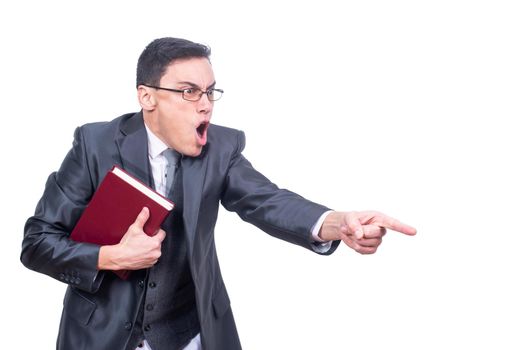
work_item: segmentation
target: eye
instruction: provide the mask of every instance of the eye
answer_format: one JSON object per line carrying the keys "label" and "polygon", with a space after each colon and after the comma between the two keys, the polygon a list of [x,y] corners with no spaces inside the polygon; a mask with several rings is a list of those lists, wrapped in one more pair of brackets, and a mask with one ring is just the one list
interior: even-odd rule
{"label": "eye", "polygon": [[185,99],[192,101],[198,100],[201,95],[199,90],[195,88],[187,88],[182,91],[184,91],[183,94]]}

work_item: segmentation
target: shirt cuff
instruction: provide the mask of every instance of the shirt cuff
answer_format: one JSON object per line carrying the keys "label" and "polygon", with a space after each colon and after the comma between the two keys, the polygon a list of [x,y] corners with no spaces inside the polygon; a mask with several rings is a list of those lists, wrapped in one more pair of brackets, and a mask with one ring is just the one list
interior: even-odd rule
{"label": "shirt cuff", "polygon": [[332,212],[332,210],[324,212],[317,221],[313,227],[311,231],[312,237],[312,243],[311,245],[314,252],[321,253],[326,253],[331,248],[332,242],[323,240],[319,237],[319,233],[320,229],[326,218]]}
{"label": "shirt cuff", "polygon": [[321,216],[317,221],[313,227],[311,233],[312,233],[312,237],[315,242],[326,243],[329,241],[322,240],[319,236],[319,233],[320,229],[326,218],[333,210],[329,210],[331,211],[327,211],[323,214]]}

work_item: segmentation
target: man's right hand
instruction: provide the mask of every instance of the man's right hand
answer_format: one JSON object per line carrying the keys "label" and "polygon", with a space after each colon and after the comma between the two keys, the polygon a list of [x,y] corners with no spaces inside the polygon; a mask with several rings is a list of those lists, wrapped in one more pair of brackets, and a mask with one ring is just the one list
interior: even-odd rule
{"label": "man's right hand", "polygon": [[135,270],[148,268],[156,264],[161,255],[161,244],[167,234],[160,228],[154,236],[148,236],[143,230],[144,225],[149,218],[149,209],[144,207],[137,217],[135,221],[129,228],[118,244],[102,246],[99,253],[98,266],[98,270]]}

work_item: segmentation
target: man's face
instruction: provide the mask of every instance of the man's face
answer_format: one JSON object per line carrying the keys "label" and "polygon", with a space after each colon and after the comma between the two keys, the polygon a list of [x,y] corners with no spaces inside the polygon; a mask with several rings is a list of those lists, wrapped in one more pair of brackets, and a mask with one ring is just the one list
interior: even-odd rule
{"label": "man's face", "polygon": [[[151,130],[170,147],[185,155],[194,157],[199,155],[207,141],[207,132],[213,108],[213,102],[209,101],[208,96],[204,93],[198,101],[190,101],[184,100],[181,93],[148,88],[156,103],[154,107],[146,121]],[[171,62],[159,83],[160,87],[182,90],[187,89],[196,89],[204,91],[214,87],[215,80],[211,64],[207,58],[190,58]]]}

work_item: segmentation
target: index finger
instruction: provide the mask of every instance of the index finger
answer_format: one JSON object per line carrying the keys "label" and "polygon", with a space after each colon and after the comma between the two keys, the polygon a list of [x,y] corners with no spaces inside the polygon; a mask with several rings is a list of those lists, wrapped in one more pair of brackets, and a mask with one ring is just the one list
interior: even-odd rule
{"label": "index finger", "polygon": [[161,242],[165,239],[166,235],[166,233],[163,229],[159,229],[152,237],[154,237],[160,241]]}
{"label": "index finger", "polygon": [[378,217],[376,217],[374,221],[377,225],[394,231],[413,236],[417,233],[417,230],[413,227],[409,225],[403,223],[396,219],[382,214]]}

